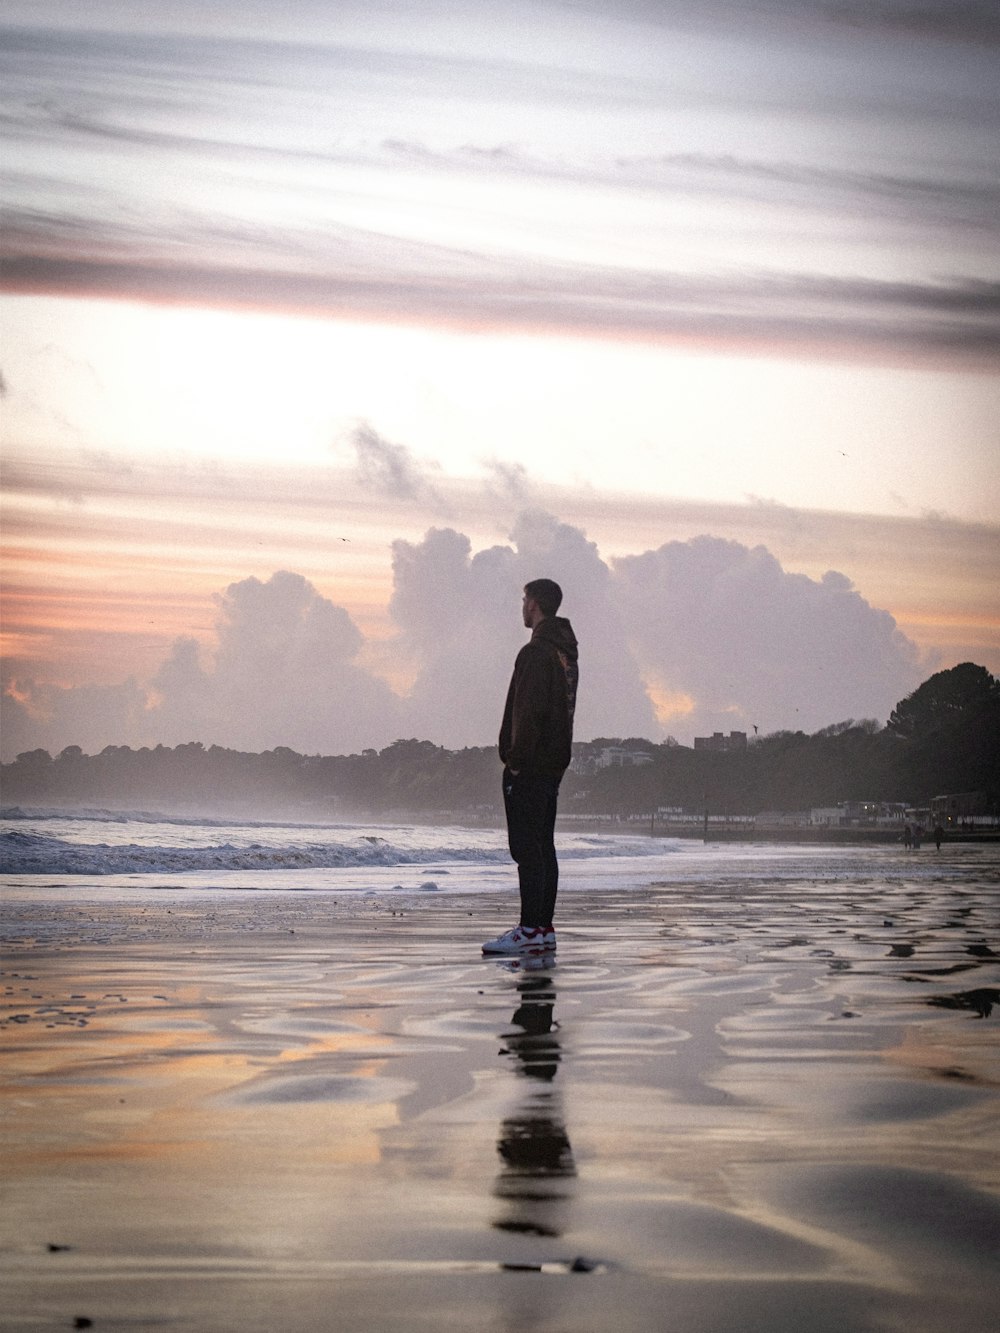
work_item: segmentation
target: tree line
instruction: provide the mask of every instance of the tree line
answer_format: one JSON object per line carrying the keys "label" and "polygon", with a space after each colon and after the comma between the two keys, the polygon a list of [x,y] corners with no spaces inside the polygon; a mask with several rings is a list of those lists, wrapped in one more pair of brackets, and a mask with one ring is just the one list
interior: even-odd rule
{"label": "tree line", "polygon": [[[1000,683],[984,668],[967,662],[933,676],[897,705],[884,728],[872,720],[838,722],[812,735],[785,730],[758,738],[745,749],[720,753],[635,738],[602,738],[577,747],[580,757],[595,759],[607,745],[646,751],[651,761],[637,766],[601,768],[585,764],[565,775],[561,809],[595,817],[648,814],[663,807],[728,814],[757,814],[766,810],[799,810],[857,800],[926,804],[934,795],[982,790],[992,811],[1000,805]],[[494,746],[447,750],[426,740],[400,739],[383,749],[338,756],[304,755],[284,747],[258,754],[193,742],[172,747],[109,746],[93,756],[72,745],[54,757],[44,750],[27,751],[2,768],[3,797],[8,804],[88,805],[215,814],[279,813],[322,819],[403,813],[426,817],[494,818],[500,813],[499,764]]]}

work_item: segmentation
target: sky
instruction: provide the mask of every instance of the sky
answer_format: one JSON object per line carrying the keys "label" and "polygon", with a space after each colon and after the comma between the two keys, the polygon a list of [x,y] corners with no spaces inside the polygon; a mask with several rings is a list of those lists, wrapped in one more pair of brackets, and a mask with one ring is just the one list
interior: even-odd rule
{"label": "sky", "polygon": [[935,671],[972,660],[1000,674],[1000,15],[994,0],[674,0],[369,3],[7,0],[0,38],[2,152],[3,760],[28,749],[186,743],[346,753],[412,735],[452,747],[493,743],[513,655],[524,640],[519,589],[529,577],[556,577],[581,644],[580,738],[816,729],[853,717],[885,721],[894,704]]}

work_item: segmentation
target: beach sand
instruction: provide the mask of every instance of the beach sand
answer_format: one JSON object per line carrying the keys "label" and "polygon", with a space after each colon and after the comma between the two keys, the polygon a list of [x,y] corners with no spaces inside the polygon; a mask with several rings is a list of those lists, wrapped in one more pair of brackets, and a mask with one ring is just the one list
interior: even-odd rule
{"label": "beach sand", "polygon": [[1000,1067],[996,884],[956,891],[943,879],[914,893],[899,884],[668,885],[629,893],[564,895],[557,963],[537,968],[481,959],[479,942],[509,925],[513,894],[400,900],[283,893],[86,893],[74,900],[19,888],[6,899],[3,989],[4,1329],[192,1330],[196,1333],[318,1330],[633,1330],[977,1333],[994,1326],[1000,1299]]}

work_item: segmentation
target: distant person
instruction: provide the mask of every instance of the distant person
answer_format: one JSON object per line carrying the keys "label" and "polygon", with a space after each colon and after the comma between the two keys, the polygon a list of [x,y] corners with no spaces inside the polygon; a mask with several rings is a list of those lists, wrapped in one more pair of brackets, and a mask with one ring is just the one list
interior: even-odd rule
{"label": "distant person", "polygon": [[913,840],[912,830],[910,824],[905,824],[903,832],[903,838],[904,846],[907,850],[911,848]]}
{"label": "distant person", "polygon": [[944,834],[944,830],[940,823],[937,823],[934,828],[933,834],[936,850],[940,852]]}
{"label": "distant person", "polygon": [[499,739],[499,753],[504,766],[502,783],[510,853],[519,868],[520,916],[518,925],[482,945],[485,954],[545,953],[557,948],[553,923],[559,873],[554,837],[559,785],[572,756],[572,731],[578,680],[578,644],[569,620],[557,616],[563,593],[556,582],[543,578],[525,584],[522,608],[523,624],[532,631],[531,638],[517,655],[506,699]]}

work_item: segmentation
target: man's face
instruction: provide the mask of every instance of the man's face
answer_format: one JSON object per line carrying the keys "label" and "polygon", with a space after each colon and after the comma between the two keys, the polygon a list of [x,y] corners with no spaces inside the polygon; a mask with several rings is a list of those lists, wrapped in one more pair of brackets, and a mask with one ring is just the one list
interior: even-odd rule
{"label": "man's face", "polygon": [[534,624],[537,607],[537,601],[525,592],[523,599],[522,608],[522,614],[523,622],[526,628],[532,628]]}

